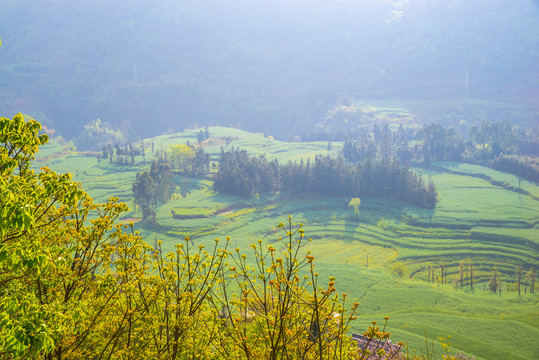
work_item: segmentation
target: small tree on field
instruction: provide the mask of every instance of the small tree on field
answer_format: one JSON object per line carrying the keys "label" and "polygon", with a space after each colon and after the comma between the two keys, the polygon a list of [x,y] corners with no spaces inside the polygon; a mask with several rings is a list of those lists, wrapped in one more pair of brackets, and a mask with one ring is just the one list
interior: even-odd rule
{"label": "small tree on field", "polygon": [[474,276],[475,276],[473,260],[471,259],[469,260],[470,268],[470,287],[474,292]]}
{"label": "small tree on field", "polygon": [[441,283],[444,284],[446,283],[446,277],[447,267],[447,263],[444,259],[440,264],[441,272]]}
{"label": "small tree on field", "polygon": [[403,277],[406,270],[405,265],[399,262],[398,262],[394,264],[392,268],[392,273],[399,276],[399,277]]}
{"label": "small tree on field", "polygon": [[500,275],[497,268],[495,267],[492,273],[492,276],[490,281],[488,285],[491,292],[496,293],[501,286],[500,279]]}
{"label": "small tree on field", "polygon": [[465,264],[464,260],[461,260],[459,263],[459,282],[461,289],[464,285],[464,278],[465,268]]}
{"label": "small tree on field", "polygon": [[349,207],[353,207],[354,211],[355,218],[358,219],[359,217],[360,212],[359,207],[361,203],[361,199],[356,197],[351,199],[348,205]]}
{"label": "small tree on field", "polygon": [[469,264],[470,260],[468,260],[464,262],[464,266],[465,270],[464,269],[466,281],[466,288],[469,284]]}
{"label": "small tree on field", "polygon": [[430,282],[433,277],[432,273],[433,271],[433,264],[429,262],[427,265],[427,270],[428,272],[427,277],[427,281]]}

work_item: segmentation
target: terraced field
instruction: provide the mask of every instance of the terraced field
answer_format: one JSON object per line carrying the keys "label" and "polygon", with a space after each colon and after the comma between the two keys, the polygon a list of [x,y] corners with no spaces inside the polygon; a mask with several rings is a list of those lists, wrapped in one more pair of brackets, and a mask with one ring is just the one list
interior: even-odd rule
{"label": "terraced field", "polygon": [[[520,296],[512,289],[516,265],[521,265],[527,272],[531,266],[539,270],[539,201],[533,198],[539,194],[538,184],[522,181],[520,186],[532,196],[519,193],[476,176],[481,173],[492,179],[518,187],[518,178],[483,167],[456,163],[437,163],[438,171],[419,169],[426,176],[431,174],[439,192],[440,202],[435,210],[425,210],[385,200],[362,198],[359,219],[342,198],[308,198],[284,193],[252,199],[213,193],[211,177],[196,179],[176,179],[188,196],[170,202],[157,208],[158,228],[143,228],[139,222],[135,226],[150,245],[158,238],[166,250],[172,250],[178,240],[188,235],[196,242],[212,244],[215,237],[231,236],[231,246],[248,250],[248,243],[260,239],[273,243],[277,237],[276,225],[291,214],[295,223],[305,224],[306,235],[313,240],[308,247],[314,255],[321,276],[336,275],[338,289],[360,300],[360,316],[353,330],[362,331],[374,320],[380,320],[388,314],[393,339],[407,341],[415,350],[424,345],[424,331],[430,339],[451,334],[455,348],[484,359],[504,358],[533,359],[539,352],[539,345],[529,339],[539,338],[539,303],[537,295],[527,293]],[[53,142],[41,151],[37,166],[46,165],[59,172],[69,171],[98,202],[112,195],[119,196],[120,200],[131,203],[131,185],[137,172],[146,167],[139,158],[135,167],[120,166],[68,151],[58,143]],[[234,129],[210,128],[211,137],[205,148],[216,162],[221,150],[234,146],[284,162],[337,153],[342,145],[335,142],[329,151],[326,142],[300,143],[284,143]],[[168,145],[196,141],[197,130],[144,140],[148,147],[153,140],[155,149],[167,149]],[[473,260],[476,280],[475,292],[466,287],[457,289],[452,283],[458,283],[460,260]],[[502,296],[485,291],[495,266],[503,273]],[[171,212],[189,214],[198,213],[205,215],[195,219],[176,219]],[[427,267],[434,264],[437,283],[427,283]],[[440,267],[444,263],[448,270],[448,284],[440,284]],[[403,278],[392,274],[392,268],[397,262],[404,266]],[[504,341],[517,331],[528,335]],[[124,218],[139,218],[140,214],[130,211]]]}

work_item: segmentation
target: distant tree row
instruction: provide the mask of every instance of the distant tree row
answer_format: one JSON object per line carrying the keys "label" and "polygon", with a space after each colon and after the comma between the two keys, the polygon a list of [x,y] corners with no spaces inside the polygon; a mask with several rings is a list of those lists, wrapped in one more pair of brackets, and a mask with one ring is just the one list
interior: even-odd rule
{"label": "distant tree row", "polygon": [[[121,165],[126,165],[135,166],[135,157],[141,156],[145,165],[146,161],[146,153],[144,141],[139,144],[126,143],[122,146],[117,143],[113,148],[111,144],[103,145],[101,153],[97,153],[98,161],[108,158],[111,163],[114,162]],[[152,142],[152,153],[154,146]]]}
{"label": "distant tree row", "polygon": [[[458,268],[458,272],[456,273],[452,283],[456,288],[468,288],[474,292],[477,281],[476,270],[473,259],[468,259],[459,261]],[[528,290],[531,294],[535,292],[535,286],[536,276],[535,269],[532,265],[528,272],[524,271],[521,265],[515,266],[515,282],[510,288],[521,295],[523,285],[525,294]],[[448,284],[448,270],[451,264],[445,260],[437,264],[433,263],[428,263],[426,267],[427,275],[427,281],[433,283]],[[488,290],[493,293],[499,293],[501,296],[503,275],[496,266],[494,268],[488,282],[484,284],[486,291],[488,285]],[[510,290],[508,282],[507,284],[507,291]],[[438,276],[437,272],[437,267],[440,271]]]}
{"label": "distant tree row", "polygon": [[177,174],[200,175],[209,172],[210,168],[210,155],[204,151],[201,147],[195,149],[192,145],[181,144],[177,145],[171,145],[168,151],[159,151],[157,154],[157,163],[165,163],[169,164],[172,170]]}
{"label": "distant tree row", "polygon": [[538,182],[536,160],[539,153],[539,126],[528,129],[520,128],[512,128],[508,122],[496,123],[486,121],[479,127],[471,127],[468,142],[455,130],[438,124],[432,124],[419,128],[405,128],[401,126],[396,130],[391,130],[387,124],[379,125],[375,124],[372,128],[359,128],[349,132],[343,147],[343,156],[349,161],[355,162],[364,161],[367,157],[378,158],[387,158],[396,157],[402,163],[418,163],[428,165],[434,161],[463,161],[497,168]]}
{"label": "distant tree row", "polygon": [[344,160],[327,157],[317,157],[313,163],[301,161],[299,164],[290,162],[281,166],[276,160],[268,161],[264,155],[257,157],[248,155],[246,151],[237,150],[233,149],[228,152],[222,152],[219,168],[214,180],[214,187],[216,191],[244,196],[252,196],[265,193],[274,193],[281,191],[301,195],[343,196],[349,198],[363,196],[393,199],[426,208],[435,208],[437,200],[437,192],[431,177],[426,185],[421,176],[399,165],[396,159],[385,159],[380,162],[375,162],[368,159],[362,164],[354,165],[348,164]]}
{"label": "distant tree row", "polygon": [[[519,264],[515,268],[515,277],[516,281],[510,290],[509,282],[507,284],[506,291],[508,292],[512,290],[519,293],[521,296],[521,288],[523,284],[525,288],[524,291],[525,294],[528,290],[529,285],[529,293],[535,293],[535,287],[536,275],[534,267],[531,267],[527,274]],[[502,291],[502,287],[503,275],[496,266],[492,272],[492,274],[488,286],[489,290],[493,293],[498,293],[501,297]]]}
{"label": "distant tree row", "polygon": [[440,125],[428,125],[422,128],[405,128],[401,126],[398,130],[392,131],[387,124],[380,126],[375,124],[373,128],[358,130],[358,137],[345,141],[343,148],[343,156],[348,160],[353,162],[362,161],[368,157],[384,158],[397,157],[402,163],[422,163],[429,164],[433,161],[458,161],[462,160],[462,154],[466,147],[462,137],[452,128],[446,128]]}
{"label": "distant tree row", "polygon": [[534,181],[539,182],[539,157],[511,155],[499,155],[489,162],[489,166],[497,170],[498,170],[515,174],[519,174],[523,177]]}

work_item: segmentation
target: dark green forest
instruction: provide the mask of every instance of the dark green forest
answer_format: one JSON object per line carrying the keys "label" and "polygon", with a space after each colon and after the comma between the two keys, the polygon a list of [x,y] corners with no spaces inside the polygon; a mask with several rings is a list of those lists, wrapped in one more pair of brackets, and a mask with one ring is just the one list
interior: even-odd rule
{"label": "dark green forest", "polygon": [[275,193],[281,191],[296,196],[341,196],[349,199],[355,197],[361,196],[385,198],[401,201],[425,208],[435,208],[437,200],[437,195],[435,186],[431,178],[426,185],[422,178],[413,172],[400,166],[397,160],[385,160],[378,163],[368,159],[363,163],[356,166],[348,164],[342,159],[338,159],[327,157],[317,157],[313,163],[302,161],[298,164],[290,162],[281,166],[276,160],[268,162],[265,156],[251,157],[245,151],[233,150],[222,153],[219,168],[214,180],[214,188],[220,192],[245,196],[252,196],[256,194]]}

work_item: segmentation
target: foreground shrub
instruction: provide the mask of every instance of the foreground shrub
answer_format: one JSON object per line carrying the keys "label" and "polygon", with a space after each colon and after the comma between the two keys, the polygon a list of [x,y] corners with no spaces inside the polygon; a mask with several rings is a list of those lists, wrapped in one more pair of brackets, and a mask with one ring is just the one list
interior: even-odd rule
{"label": "foreground shrub", "polygon": [[216,238],[213,247],[195,246],[188,236],[177,245],[174,252],[163,254],[159,241],[155,248],[145,243],[131,225],[117,224],[118,217],[127,207],[113,199],[104,204],[94,204],[92,200],[68,174],[60,175],[44,167],[38,174],[29,166],[34,155],[47,140],[47,135],[39,135],[40,125],[33,120],[27,121],[19,114],[12,119],[0,118],[0,359],[34,358],[49,359],[390,359],[403,355],[385,352],[384,346],[390,334],[373,326],[364,335],[377,342],[376,348],[361,350],[347,334],[350,322],[354,320],[358,303],[348,304],[347,295],[337,295],[333,276],[327,282],[320,279],[314,264],[314,257],[304,249],[307,243],[302,224],[294,225],[291,218],[277,226],[284,234],[277,242],[267,245],[260,241],[252,244],[249,256],[238,249],[229,249],[229,237],[223,242]]}

